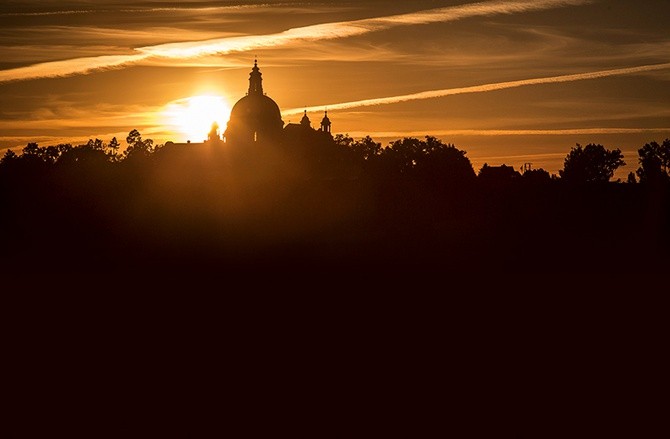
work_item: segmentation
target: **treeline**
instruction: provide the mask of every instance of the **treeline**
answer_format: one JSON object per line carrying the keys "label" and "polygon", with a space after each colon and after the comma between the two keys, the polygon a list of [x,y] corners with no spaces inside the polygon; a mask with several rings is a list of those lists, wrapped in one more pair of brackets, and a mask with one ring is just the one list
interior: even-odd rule
{"label": "treeline", "polygon": [[599,144],[578,145],[570,150],[558,176],[541,169],[517,170],[510,166],[484,166],[475,172],[466,152],[431,136],[399,139],[384,146],[368,137],[356,140],[346,135],[329,136],[317,131],[305,131],[276,144],[231,145],[216,140],[193,145],[156,144],[132,129],[123,148],[115,138],[108,143],[96,138],[82,145],[61,144],[43,147],[31,142],[18,154],[9,149],[0,162],[0,199],[3,209],[0,226],[5,230],[3,267],[32,267],[36,260],[55,270],[78,267],[87,270],[143,269],[210,269],[232,271],[267,269],[390,269],[488,270],[499,271],[518,269],[606,269],[617,263],[651,266],[666,260],[670,233],[670,139],[646,144],[638,150],[638,170],[629,174],[626,183],[610,181],[618,168],[625,164],[622,152]]}
{"label": "treeline", "polygon": [[[339,134],[332,138],[317,132],[308,133],[303,136],[291,139],[280,147],[293,149],[293,158],[303,162],[311,159],[312,165],[321,164],[321,171],[328,171],[315,177],[327,178],[351,176],[353,171],[357,177],[369,175],[440,176],[448,179],[466,181],[476,175],[464,151],[431,136],[426,136],[425,140],[408,137],[391,142],[385,147],[368,136],[358,140],[347,135]],[[157,144],[151,139],[143,139],[138,130],[131,130],[126,139],[126,146],[123,150],[115,137],[107,143],[97,138],[81,145],[63,144],[41,147],[36,143],[28,143],[19,154],[9,148],[0,161],[0,167],[5,173],[22,172],[40,171],[54,165],[63,166],[93,166],[105,163],[134,162],[173,153],[174,143]],[[551,175],[543,169],[523,169],[518,171],[508,165],[490,166],[485,163],[476,176],[487,179],[512,179],[520,177],[540,181],[561,179],[570,183],[602,183],[610,181],[618,168],[626,164],[620,149],[609,150],[601,144],[589,144],[583,147],[578,144],[570,150],[558,175]],[[666,139],[660,144],[654,140],[638,149],[638,169],[629,173],[626,182],[661,183],[668,181],[670,173],[670,139]]]}

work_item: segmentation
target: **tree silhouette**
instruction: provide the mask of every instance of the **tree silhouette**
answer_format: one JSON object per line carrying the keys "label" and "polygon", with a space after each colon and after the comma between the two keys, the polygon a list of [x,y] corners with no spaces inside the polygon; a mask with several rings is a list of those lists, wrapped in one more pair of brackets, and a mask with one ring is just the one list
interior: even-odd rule
{"label": "tree silhouette", "polygon": [[128,146],[124,153],[124,158],[128,159],[132,157],[147,157],[157,151],[158,147],[154,145],[153,139],[147,139],[143,140],[141,134],[137,129],[132,129],[129,133],[126,139]]}
{"label": "tree silhouette", "polygon": [[350,156],[355,165],[362,171],[364,175],[370,175],[375,173],[379,165],[378,157],[382,154],[383,150],[381,143],[374,141],[369,135],[359,140],[355,140],[347,134],[337,134],[333,137],[332,142],[339,147],[350,152]]}
{"label": "tree silhouette", "polygon": [[19,172],[22,162],[22,157],[17,154],[12,150],[8,149],[0,161],[0,171],[4,171],[6,173],[12,173]]}
{"label": "tree silhouette", "polygon": [[98,139],[89,139],[89,141],[85,144],[74,147],[67,148],[60,156],[58,160],[59,165],[72,165],[79,162],[93,162],[101,164],[110,161],[110,157],[106,151],[106,146],[102,140]]}
{"label": "tree silhouette", "polygon": [[372,158],[380,155],[382,151],[381,143],[375,142],[369,135],[359,140],[352,142],[350,145],[351,148],[356,155],[360,157],[364,160],[369,160]]}
{"label": "tree silhouette", "polygon": [[20,166],[30,169],[36,172],[49,168],[57,162],[61,156],[72,149],[72,144],[61,144],[44,147],[40,147],[36,142],[30,142],[22,150],[22,154],[15,159],[22,164]]}
{"label": "tree silhouette", "polygon": [[339,133],[333,137],[333,142],[338,145],[346,147],[350,147],[355,141],[352,137],[347,134],[343,134]]}
{"label": "tree silhouette", "polygon": [[480,170],[478,176],[481,179],[487,181],[502,182],[511,181],[521,177],[520,173],[514,169],[514,167],[503,164],[500,166],[490,166],[485,162]]}
{"label": "tree silhouette", "polygon": [[33,156],[40,157],[41,152],[40,154],[41,149],[36,142],[29,142],[22,150],[22,154],[25,156]]}
{"label": "tree silhouette", "polygon": [[108,150],[107,153],[110,158],[110,161],[115,161],[119,160],[119,151],[120,145],[116,137],[113,137],[107,146]]}
{"label": "tree silhouette", "polygon": [[[477,176],[465,151],[434,137],[397,139],[384,147],[369,136],[359,139],[309,130],[299,131],[282,143],[257,142],[253,147],[203,144],[156,146],[134,129],[127,134],[128,152],[118,155],[120,147],[115,137],[108,144],[97,138],[80,145],[60,144],[43,147],[31,142],[19,153],[8,149],[0,161],[0,203],[6,214],[0,217],[0,226],[12,232],[3,243],[5,259],[49,254],[51,260],[73,260],[85,265],[93,251],[136,264],[168,264],[170,268],[202,266],[256,268],[294,267],[291,263],[327,265],[371,263],[378,267],[454,266],[466,269],[490,262],[500,267],[539,266],[545,258],[558,265],[578,249],[580,254],[603,257],[616,245],[622,252],[649,251],[654,260],[667,243],[668,190],[647,190],[644,185],[597,185],[571,187],[570,182],[606,182],[623,162],[620,150],[608,151],[601,145],[576,146],[567,157],[560,180],[541,169],[526,170],[521,176],[511,166],[482,166]],[[652,168],[665,176],[670,140],[659,144],[652,142],[640,150],[646,178]],[[531,235],[556,246],[556,251],[539,258],[524,244]],[[625,236],[625,242],[613,242],[613,236]],[[590,228],[578,228],[586,218]],[[643,161],[654,159],[653,168]]]}
{"label": "tree silhouette", "polygon": [[431,179],[468,179],[475,176],[472,166],[464,151],[457,149],[453,144],[446,144],[433,136],[426,136],[426,140],[422,140],[412,137],[408,137],[394,141],[381,151],[379,158],[382,162],[383,168],[389,175],[422,176]]}
{"label": "tree silhouette", "polygon": [[5,152],[5,153],[2,159],[0,159],[0,165],[3,164],[8,163],[14,160],[18,160],[18,156],[13,150],[9,149]]}
{"label": "tree silhouette", "polygon": [[522,175],[522,181],[532,182],[534,184],[541,184],[549,182],[553,179],[552,178],[548,171],[541,168],[536,168],[538,169],[534,169],[526,170]]}
{"label": "tree silhouette", "polygon": [[559,174],[564,181],[571,183],[601,183],[608,182],[614,174],[617,168],[625,164],[621,151],[617,149],[610,151],[600,144],[589,144],[582,148],[581,144],[577,144],[569,153],[566,157],[564,163],[564,169],[559,171]]}
{"label": "tree silhouette", "polygon": [[646,144],[638,150],[640,168],[637,169],[636,173],[640,179],[640,182],[647,182],[656,183],[662,181],[667,180],[669,176],[668,172],[670,168],[670,139],[666,139],[660,146],[655,140]]}
{"label": "tree silhouette", "polygon": [[467,183],[475,178],[475,173],[471,163],[464,150],[460,150],[452,144],[446,144],[432,136],[426,136],[425,145],[423,152],[416,161],[416,172],[423,174],[426,179],[435,183],[449,183],[462,182]]}

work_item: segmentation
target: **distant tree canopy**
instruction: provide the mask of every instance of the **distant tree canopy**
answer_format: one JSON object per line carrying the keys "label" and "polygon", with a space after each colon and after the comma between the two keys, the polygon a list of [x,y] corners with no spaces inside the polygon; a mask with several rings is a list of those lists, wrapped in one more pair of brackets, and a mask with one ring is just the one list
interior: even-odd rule
{"label": "distant tree canopy", "polygon": [[128,135],[126,139],[128,146],[124,152],[124,156],[127,158],[134,158],[139,156],[144,157],[150,156],[153,153],[160,149],[160,146],[154,145],[153,139],[147,139],[143,140],[141,135],[137,129],[133,129]]}
{"label": "distant tree canopy", "polygon": [[610,151],[600,144],[589,144],[583,147],[578,143],[569,153],[565,159],[564,164],[564,169],[559,171],[559,175],[567,182],[574,183],[604,183],[609,181],[620,166],[625,165],[622,152],[618,149]]}
{"label": "distant tree canopy", "polygon": [[511,181],[520,178],[521,174],[512,167],[504,164],[500,166],[489,166],[486,162],[482,167],[479,172],[478,177],[483,180],[495,182],[502,182]]}
{"label": "distant tree canopy", "polygon": [[369,135],[359,140],[354,140],[351,136],[340,134],[336,134],[332,140],[338,145],[350,149],[356,156],[366,160],[373,158],[380,155],[382,151],[381,143],[375,142]]}
{"label": "distant tree canopy", "polygon": [[[333,137],[315,133],[290,137],[283,141],[278,150],[288,162],[297,161],[312,178],[350,178],[362,175],[377,178],[418,178],[436,184],[469,181],[475,178],[493,183],[516,180],[531,184],[560,180],[570,183],[602,183],[610,181],[617,169],[625,163],[620,149],[609,150],[600,144],[576,145],[566,156],[563,169],[559,171],[560,179],[541,169],[526,170],[521,174],[509,165],[491,166],[485,163],[476,174],[465,151],[429,135],[423,139],[407,137],[390,142],[386,147],[368,136],[356,140],[347,134],[338,134]],[[68,143],[43,147],[33,142],[28,143],[19,154],[8,149],[0,160],[0,168],[14,172],[35,172],[52,167],[99,165],[106,163],[134,162],[149,157],[162,150],[169,156],[176,152],[174,147],[166,148],[150,139],[144,139],[138,129],[132,129],[126,137],[127,146],[123,151],[115,136],[107,143],[100,139],[90,139],[84,144],[74,146]],[[653,141],[638,149],[640,167],[626,178],[628,183],[637,183],[636,174],[641,183],[654,182],[670,182],[670,138],[660,143]],[[261,149],[248,157],[262,157],[269,149]],[[213,124],[210,138],[215,139],[218,127]],[[180,149],[179,154],[190,154],[188,149]]]}
{"label": "distant tree canopy", "polygon": [[636,173],[641,182],[646,182],[655,183],[663,181],[667,181],[670,177],[670,139],[666,139],[660,145],[655,141],[645,144],[642,148],[638,150],[640,168],[637,169]]}
{"label": "distant tree canopy", "polygon": [[119,162],[132,156],[142,155],[147,156],[158,150],[162,145],[155,145],[152,139],[142,140],[141,134],[136,130],[132,130],[127,137],[128,147],[121,155],[119,141],[114,137],[107,143],[100,139],[89,139],[87,143],[75,146],[69,143],[53,145],[42,147],[33,142],[28,143],[22,150],[20,156],[9,148],[0,161],[0,166],[7,168],[37,171],[46,167],[57,165],[59,167],[83,166],[84,163],[93,164],[113,163]]}
{"label": "distant tree canopy", "polygon": [[364,139],[362,149],[369,160],[373,159],[378,164],[377,169],[389,176],[421,177],[434,181],[448,182],[472,180],[476,176],[470,160],[466,156],[466,152],[457,148],[451,144],[446,144],[433,136],[426,136],[424,140],[408,137],[391,142],[387,147],[377,151],[375,145],[371,143],[369,139]]}
{"label": "distant tree canopy", "polygon": [[[220,268],[223,257],[233,264],[240,262],[236,256],[270,252],[270,265],[285,264],[294,270],[303,253],[311,263],[357,260],[360,267],[369,262],[447,265],[488,254],[493,265],[505,260],[509,262],[540,263],[543,256],[527,248],[528,237],[556,236],[541,245],[564,244],[558,263],[573,255],[574,248],[592,248],[597,259],[610,254],[622,235],[629,245],[625,253],[667,251],[670,191],[638,184],[596,184],[576,189],[566,182],[607,182],[624,160],[620,150],[609,151],[601,145],[576,146],[567,156],[560,180],[540,168],[520,173],[511,166],[483,166],[476,175],[467,153],[434,137],[398,139],[383,146],[368,136],[359,139],[310,130],[295,130],[280,142],[260,142],[243,146],[221,141],[187,144],[157,145],[133,129],[126,138],[127,148],[119,153],[119,141],[92,139],[82,145],[60,144],[43,147],[31,142],[19,154],[8,149],[0,161],[0,224],[8,232],[2,246],[7,259],[49,254],[52,259],[73,257],[80,263],[97,265],[95,254],[113,261],[131,257],[133,266],[170,263],[176,269],[183,264],[211,263]],[[668,173],[667,151],[670,140],[659,145],[652,142],[640,149],[642,180]],[[643,230],[645,242],[632,241]],[[590,228],[576,229],[587,218]]]}
{"label": "distant tree canopy", "polygon": [[522,175],[522,180],[536,183],[545,183],[551,181],[552,177],[549,172],[541,168],[534,169],[526,170]]}
{"label": "distant tree canopy", "polygon": [[381,143],[375,142],[369,135],[357,141],[348,135],[338,134],[332,139],[335,144],[349,151],[362,165],[364,172],[379,177],[392,177],[425,178],[436,183],[452,181],[473,179],[476,175],[466,152],[457,148],[453,145],[445,143],[433,136],[426,136],[424,140],[412,137],[406,137],[389,143],[386,147],[382,147]]}

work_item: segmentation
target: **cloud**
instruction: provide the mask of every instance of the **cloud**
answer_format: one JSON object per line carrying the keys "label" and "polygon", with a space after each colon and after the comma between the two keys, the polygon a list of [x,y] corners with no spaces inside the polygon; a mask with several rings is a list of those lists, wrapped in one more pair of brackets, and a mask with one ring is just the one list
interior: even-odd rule
{"label": "cloud", "polygon": [[42,63],[29,66],[0,71],[0,83],[16,80],[50,77],[68,76],[75,74],[81,74],[90,72],[96,70],[113,68],[135,63],[139,62],[148,58],[148,55],[142,54],[137,55],[113,55],[79,58],[75,59]]}
{"label": "cloud", "polygon": [[73,9],[63,10],[41,11],[6,12],[0,13],[0,17],[20,17],[43,16],[73,15],[88,14],[125,13],[137,14],[140,13],[177,12],[218,12],[224,10],[236,10],[254,8],[263,5],[231,5],[229,6],[210,6],[156,7],[139,7],[133,8],[111,9],[104,8],[98,9]]}
{"label": "cloud", "polygon": [[[62,60],[75,66],[83,59],[90,57],[97,57],[101,54],[130,56],[142,54],[133,54],[128,52],[128,47],[141,41],[145,44],[162,43],[187,38],[195,40],[211,38],[215,36],[221,36],[221,32],[212,30],[187,30],[176,27],[159,27],[155,26],[132,30],[90,26],[40,26],[39,28],[21,31],[20,34],[14,33],[6,39],[11,40],[0,46],[0,50],[3,54],[2,63],[30,63],[28,67],[42,66],[42,70],[48,71],[49,65],[41,66],[55,60]],[[16,70],[14,76],[26,73]],[[53,76],[60,76],[57,69]],[[80,41],[85,41],[87,45],[82,45]],[[0,71],[6,74],[10,70]],[[45,46],[44,41],[50,42]]]}
{"label": "cloud", "polygon": [[663,128],[587,128],[565,129],[546,129],[524,130],[438,130],[408,131],[356,132],[348,133],[353,137],[362,137],[367,135],[384,138],[390,137],[394,138],[411,137],[424,137],[425,135],[438,136],[553,136],[576,135],[626,134],[657,133],[670,132],[670,127]]}
{"label": "cloud", "polygon": [[369,99],[301,108],[288,109],[282,112],[283,115],[290,115],[302,113],[305,109],[309,112],[323,110],[325,106],[330,110],[339,110],[404,102],[409,101],[435,98],[461,94],[487,92],[532,85],[560,83],[602,78],[623,75],[656,71],[670,68],[670,63],[657,64],[575,74],[529,79],[486,84],[473,86],[427,91],[404,95]]}
{"label": "cloud", "polygon": [[401,26],[416,25],[454,21],[473,17],[520,13],[587,4],[593,0],[538,0],[531,2],[519,0],[496,0],[434,9],[390,16],[348,21],[326,23],[294,28],[276,34],[229,37],[209,40],[162,44],[137,48],[135,54],[72,59],[63,61],[42,63],[30,66],[0,71],[0,82],[30,79],[87,73],[102,68],[113,68],[141,62],[153,57],[176,58],[191,58],[217,54],[227,54],[265,48],[285,46],[293,43],[351,37]]}
{"label": "cloud", "polygon": [[140,48],[136,49],[141,52],[164,57],[184,58],[244,51],[270,47],[276,47],[299,41],[316,41],[320,40],[351,37],[400,26],[415,25],[454,21],[471,17],[519,13],[559,7],[579,5],[590,3],[590,0],[537,0],[533,2],[504,0],[477,3],[422,11],[391,16],[313,25],[290,29],[279,33],[266,35],[232,37],[194,42],[172,43]]}
{"label": "cloud", "polygon": [[14,131],[17,125],[17,120],[20,120],[20,132],[28,129],[34,131],[50,131],[71,128],[120,127],[126,127],[134,124],[138,124],[143,126],[156,124],[157,114],[163,110],[162,106],[119,104],[84,104],[72,101],[53,99],[47,105],[28,111],[16,111],[4,114],[4,118],[0,120],[0,129],[4,133]]}

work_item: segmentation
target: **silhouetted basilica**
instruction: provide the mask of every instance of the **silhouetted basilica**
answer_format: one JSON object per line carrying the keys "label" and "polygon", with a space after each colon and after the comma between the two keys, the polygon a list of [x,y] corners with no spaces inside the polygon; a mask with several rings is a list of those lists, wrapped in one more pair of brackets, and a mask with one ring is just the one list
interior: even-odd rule
{"label": "silhouetted basilica", "polygon": [[[311,136],[324,136],[332,137],[331,130],[331,122],[325,110],[319,129],[312,128],[306,109],[300,122],[284,124],[278,104],[263,92],[262,75],[255,59],[249,79],[249,86],[247,94],[237,101],[232,109],[226,129],[222,136],[219,132],[219,126],[214,122],[205,143],[225,142],[234,145],[251,144],[255,142],[272,142],[276,143],[284,141],[301,140]],[[180,143],[169,141],[165,145],[194,145],[203,144],[189,141],[185,143]]]}
{"label": "silhouetted basilica", "polygon": [[262,75],[256,61],[250,75],[248,93],[233,106],[227,128],[224,134],[224,141],[233,143],[271,140],[276,141],[281,136],[284,123],[281,118],[281,113],[278,104],[263,92]]}
{"label": "silhouetted basilica", "polygon": [[[233,106],[228,124],[222,140],[232,144],[245,144],[255,142],[277,142],[287,138],[291,139],[300,138],[306,133],[321,132],[331,136],[331,123],[326,111],[318,129],[313,129],[306,110],[299,124],[291,123],[284,125],[278,104],[263,92],[262,75],[255,59],[249,79],[249,86],[247,94],[243,97]],[[216,134],[214,136],[210,135],[210,140],[219,138]]]}

